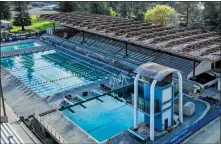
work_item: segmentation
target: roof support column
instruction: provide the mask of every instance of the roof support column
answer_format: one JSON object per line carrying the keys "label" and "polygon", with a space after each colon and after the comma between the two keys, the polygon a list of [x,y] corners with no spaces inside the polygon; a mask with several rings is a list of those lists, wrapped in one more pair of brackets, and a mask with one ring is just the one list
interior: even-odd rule
{"label": "roof support column", "polygon": [[137,107],[138,97],[138,82],[140,75],[141,74],[137,74],[134,81],[134,129],[137,129],[138,127],[138,111]]}
{"label": "roof support column", "polygon": [[155,93],[154,95],[155,86],[157,82],[157,80],[154,80],[151,85],[150,92],[150,140],[153,141],[154,141],[154,122],[155,108],[154,109],[155,105],[154,107],[154,100],[155,102],[154,97]]}
{"label": "roof support column", "polygon": [[196,64],[195,58],[193,58],[193,78],[195,81],[195,62]]}
{"label": "roof support column", "polygon": [[83,42],[85,42],[85,35],[84,30],[82,34],[83,34]]}
{"label": "roof support column", "polygon": [[53,23],[53,33],[55,30],[55,23]]}
{"label": "roof support column", "polygon": [[126,41],[125,55],[126,56],[128,56],[128,46],[127,48],[128,44]]}
{"label": "roof support column", "polygon": [[183,123],[183,90],[182,92],[183,89],[182,76],[180,72],[178,72],[180,71],[176,72],[178,76],[179,84],[179,119],[180,123]]}

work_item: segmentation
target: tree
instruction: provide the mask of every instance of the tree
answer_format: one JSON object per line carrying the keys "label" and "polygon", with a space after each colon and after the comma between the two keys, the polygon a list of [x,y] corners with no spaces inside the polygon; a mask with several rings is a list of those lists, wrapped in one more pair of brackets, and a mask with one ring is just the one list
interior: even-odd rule
{"label": "tree", "polygon": [[14,7],[14,11],[16,12],[14,18],[13,24],[17,26],[22,26],[22,31],[26,30],[25,29],[25,26],[27,26],[31,25],[31,20],[30,16],[28,12],[28,3],[25,1],[16,1],[13,3]]}
{"label": "tree", "polygon": [[113,16],[117,16],[117,12],[112,9],[112,7],[108,10],[110,11],[110,15]]}
{"label": "tree", "polygon": [[2,19],[6,20],[4,19],[9,20],[11,17],[10,7],[9,4],[10,6],[9,2],[3,1],[1,1],[0,4],[0,19]]}
{"label": "tree", "polygon": [[204,6],[203,13],[203,18],[206,22],[206,24],[213,26],[218,26],[220,23],[220,6],[221,2],[203,2]]}
{"label": "tree", "polygon": [[58,7],[59,11],[64,12],[70,12],[74,11],[74,5],[72,1],[63,1],[59,2],[59,9]]}
{"label": "tree", "polygon": [[145,12],[144,17],[145,21],[152,22],[156,24],[160,24],[164,25],[168,24],[169,21],[174,14],[175,10],[171,7],[166,5],[157,5],[151,9],[149,9]]}
{"label": "tree", "polygon": [[128,17],[128,11],[129,7],[126,1],[122,1],[124,2],[120,2],[118,8],[118,12],[121,16],[121,17],[125,18]]}
{"label": "tree", "polygon": [[105,2],[91,2],[90,5],[90,9],[91,13],[98,14],[109,14],[109,11]]}

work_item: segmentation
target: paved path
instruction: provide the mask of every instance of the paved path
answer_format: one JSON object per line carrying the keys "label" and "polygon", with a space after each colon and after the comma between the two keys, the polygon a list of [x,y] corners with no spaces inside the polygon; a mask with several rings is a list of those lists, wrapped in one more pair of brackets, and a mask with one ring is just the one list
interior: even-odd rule
{"label": "paved path", "polygon": [[[5,106],[6,110],[6,114],[8,117],[8,121],[13,129],[15,131],[25,144],[40,144],[42,143],[28,128],[21,122],[17,116],[10,108],[6,103]],[[1,115],[3,115],[2,105],[1,103]]]}
{"label": "paved path", "polygon": [[213,144],[217,143],[220,139],[220,120],[221,116],[217,118],[211,122],[207,125],[202,128],[191,136],[184,141],[183,144],[200,144],[198,143],[203,144],[201,143],[207,144],[212,143],[210,144],[214,143]]}
{"label": "paved path", "polygon": [[54,129],[66,142],[70,143],[81,144],[79,143],[90,144],[95,144],[97,143],[92,137],[81,130],[82,129],[78,127],[80,126],[75,125],[72,121],[65,117],[64,115],[57,111],[54,112],[41,117],[44,121],[48,123],[48,125]]}

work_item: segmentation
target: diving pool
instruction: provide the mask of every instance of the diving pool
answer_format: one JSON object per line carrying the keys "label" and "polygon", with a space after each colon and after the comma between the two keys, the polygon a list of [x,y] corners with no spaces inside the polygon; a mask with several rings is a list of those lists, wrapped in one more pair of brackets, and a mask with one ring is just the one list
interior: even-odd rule
{"label": "diving pool", "polygon": [[[60,111],[65,115],[72,121],[80,127],[87,133],[90,135],[99,142],[102,142],[124,131],[133,126],[133,108],[125,103],[118,100],[110,96],[103,96],[98,98],[102,101],[100,101],[96,99],[92,100],[82,103],[86,108],[85,108],[80,105],[74,106],[70,108],[75,112],[73,113],[67,109]],[[138,112],[138,122],[140,123],[142,122],[144,118],[144,114],[142,114],[139,110]]]}
{"label": "diving pool", "polygon": [[28,42],[24,43],[14,44],[11,45],[1,46],[1,52],[6,52],[20,49],[24,49],[29,48],[41,46],[39,43],[35,42]]}

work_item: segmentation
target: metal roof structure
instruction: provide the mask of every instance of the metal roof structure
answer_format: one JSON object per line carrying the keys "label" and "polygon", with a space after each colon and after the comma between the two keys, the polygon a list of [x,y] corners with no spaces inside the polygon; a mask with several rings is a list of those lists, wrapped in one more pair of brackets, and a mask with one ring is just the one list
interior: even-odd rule
{"label": "metal roof structure", "polygon": [[191,59],[195,59],[199,61],[209,61],[214,62],[220,60],[220,45],[221,37],[219,33],[215,32],[206,31],[201,29],[194,29],[183,27],[165,26],[161,25],[157,25],[150,23],[141,22],[130,19],[122,18],[118,17],[114,17],[103,15],[92,14],[84,12],[71,12],[67,13],[46,14],[39,16],[43,19],[51,21],[62,25],[68,27],[81,31],[92,34],[119,41],[133,45],[158,51],[174,55],[185,58]]}
{"label": "metal roof structure", "polygon": [[165,77],[171,73],[179,71],[180,70],[178,70],[164,66],[156,63],[150,62],[148,63],[146,63],[141,65],[137,68],[136,68],[134,72],[141,75],[142,76],[144,76],[158,81],[162,81]]}

